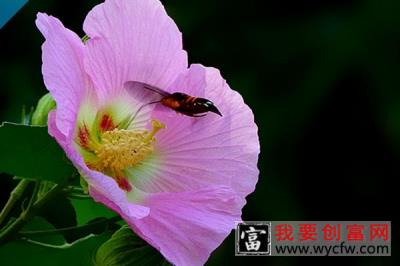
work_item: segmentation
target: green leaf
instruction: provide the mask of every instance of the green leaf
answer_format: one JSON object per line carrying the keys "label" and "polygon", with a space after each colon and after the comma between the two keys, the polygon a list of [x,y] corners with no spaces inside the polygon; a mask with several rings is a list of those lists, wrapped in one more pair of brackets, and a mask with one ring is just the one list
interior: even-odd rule
{"label": "green leaf", "polygon": [[[54,226],[47,222],[44,218],[39,217],[35,217],[27,223],[21,230],[21,232],[29,232],[43,230],[55,230]],[[57,233],[52,233],[54,234],[40,235],[34,235],[30,236],[30,239],[36,241],[44,242],[50,244],[57,245],[61,245],[65,243],[65,240],[62,235]]]}
{"label": "green leaf", "polygon": [[47,127],[31,126],[9,123],[3,123],[0,127],[0,172],[4,172],[13,175],[42,180],[47,180],[56,183],[60,183],[72,176],[75,170],[71,163],[67,160],[62,149],[47,132]]}
{"label": "green leaf", "polygon": [[136,236],[128,226],[124,226],[113,234],[114,235],[98,249],[94,258],[94,265],[99,266],[120,266],[139,265],[144,266],[149,265],[168,265],[160,253],[137,236]]}
{"label": "green leaf", "polygon": [[63,245],[51,245],[30,240],[23,240],[10,242],[0,247],[0,251],[1,265],[31,265],[52,266],[56,265],[61,266],[68,266],[72,265],[77,266],[85,266],[92,265],[93,256],[98,247],[105,241],[110,238],[111,232],[107,232],[100,235],[91,235],[85,238],[78,240],[71,244],[64,243]]}
{"label": "green leaf", "polygon": [[81,225],[85,224],[94,219],[100,217],[110,218],[116,215],[116,213],[109,209],[104,206],[104,205],[97,203],[92,199],[76,200],[78,199],[71,199],[71,202],[75,209],[78,224]]}
{"label": "green leaf", "polygon": [[[45,218],[49,222],[56,228],[58,229],[60,228],[73,227],[77,225],[77,222],[75,210],[69,199],[64,196],[66,195],[60,194],[55,197],[52,201],[47,203],[46,208],[41,209],[39,215]],[[80,238],[82,235],[67,232],[63,234],[67,242],[72,242]]]}

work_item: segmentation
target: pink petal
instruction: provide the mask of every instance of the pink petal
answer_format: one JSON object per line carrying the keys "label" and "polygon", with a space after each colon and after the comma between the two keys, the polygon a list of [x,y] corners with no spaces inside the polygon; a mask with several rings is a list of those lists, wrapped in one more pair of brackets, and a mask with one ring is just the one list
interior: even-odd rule
{"label": "pink petal", "polygon": [[116,212],[124,215],[125,219],[140,219],[149,215],[150,209],[147,207],[140,204],[133,203],[128,200],[125,190],[120,189],[116,182],[111,178],[99,172],[88,169],[83,163],[82,168],[82,173],[86,178],[89,184],[89,191],[91,196],[97,201],[102,203]]}
{"label": "pink petal", "polygon": [[259,144],[257,129],[251,109],[244,103],[242,97],[236,92],[231,90],[217,69],[204,67],[200,65],[192,65],[188,71],[180,76],[176,82],[170,87],[176,91],[185,92],[195,96],[200,96],[211,100],[223,114],[223,118],[213,113],[208,113],[206,117],[195,118],[189,117],[170,111],[156,111],[153,116],[165,124],[167,128],[159,132],[156,136],[156,150],[153,156],[142,163],[142,166],[130,169],[131,182],[140,189],[147,192],[182,191],[199,189],[212,185],[225,185],[230,187],[243,197],[247,195],[253,191],[258,178],[257,164],[259,151]]}
{"label": "pink petal", "polygon": [[42,56],[43,64],[42,69],[45,85],[57,103],[57,116],[56,123],[60,132],[66,136],[70,137],[74,129],[77,111],[81,99],[87,90],[89,81],[87,76],[84,71],[83,66],[83,60],[84,46],[77,35],[64,27],[62,23],[56,18],[39,12],[37,16],[36,24],[46,40],[42,46]]}
{"label": "pink petal", "polygon": [[148,204],[151,210],[149,216],[139,220],[135,219],[126,219],[128,223],[139,235],[163,254],[165,258],[175,265],[202,265],[206,262],[212,251],[218,247],[235,226],[235,222],[241,221],[241,209],[245,203],[243,200],[236,196],[236,193],[229,188],[216,186],[197,191],[176,193],[162,193],[149,195],[143,204]]}
{"label": "pink petal", "polygon": [[99,5],[92,9],[87,16],[84,23],[84,30],[91,39],[87,43],[88,49],[85,60],[85,68],[93,80],[103,99],[118,93],[126,81],[138,81],[153,85],[161,88],[165,88],[174,81],[177,75],[187,68],[187,54],[182,48],[182,39],[181,34],[173,20],[167,15],[161,3],[157,0],[106,0],[105,3]]}
{"label": "pink petal", "polygon": [[57,128],[56,121],[57,113],[56,115],[56,110],[53,110],[49,112],[48,117],[48,131],[49,135],[56,139],[56,140],[59,144],[62,143],[61,147],[62,146],[66,144],[66,136]]}

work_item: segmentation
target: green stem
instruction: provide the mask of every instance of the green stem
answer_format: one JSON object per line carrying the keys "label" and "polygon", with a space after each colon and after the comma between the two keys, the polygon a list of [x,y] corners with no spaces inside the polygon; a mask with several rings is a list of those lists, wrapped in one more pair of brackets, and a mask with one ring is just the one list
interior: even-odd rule
{"label": "green stem", "polygon": [[24,179],[22,179],[10,194],[10,197],[4,207],[0,214],[0,225],[2,224],[13,207],[16,202],[21,198],[25,190],[29,184],[30,182],[30,180]]}
{"label": "green stem", "polygon": [[28,204],[27,209],[30,209],[32,205],[35,201],[37,194],[40,184],[40,181],[35,181],[35,186]]}
{"label": "green stem", "polygon": [[90,195],[86,194],[68,193],[70,194],[67,194],[68,199],[69,198],[76,199],[86,200],[84,199],[90,199],[91,197]]}
{"label": "green stem", "polygon": [[74,192],[79,191],[77,192],[82,192],[84,191],[82,187],[70,186],[66,187],[64,190],[67,192]]}
{"label": "green stem", "polygon": [[29,236],[36,235],[50,235],[58,233],[74,232],[78,231],[95,226],[101,225],[103,224],[108,226],[112,224],[121,220],[123,219],[119,216],[115,216],[107,219],[106,218],[83,225],[79,226],[69,227],[54,229],[46,230],[26,231],[22,231],[18,233],[18,235],[27,237]]}
{"label": "green stem", "polygon": [[21,213],[19,217],[0,234],[0,245],[4,244],[5,243],[9,240],[13,238],[14,236],[25,224],[31,218],[49,201],[61,191],[63,187],[62,185],[57,185],[44,196],[35,202],[32,206]]}

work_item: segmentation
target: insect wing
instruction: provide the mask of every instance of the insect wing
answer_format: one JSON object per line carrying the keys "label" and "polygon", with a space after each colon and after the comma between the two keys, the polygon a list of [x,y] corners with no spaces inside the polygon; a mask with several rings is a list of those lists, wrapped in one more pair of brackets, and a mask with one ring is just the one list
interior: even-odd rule
{"label": "insect wing", "polygon": [[158,94],[164,97],[171,95],[171,94],[163,90],[153,86],[147,84],[141,83],[143,84],[143,88],[149,90]]}
{"label": "insect wing", "polygon": [[159,101],[164,97],[169,95],[170,94],[160,89],[150,85],[141,82],[133,81],[129,81],[124,84],[125,88],[130,95],[141,102],[144,103]]}

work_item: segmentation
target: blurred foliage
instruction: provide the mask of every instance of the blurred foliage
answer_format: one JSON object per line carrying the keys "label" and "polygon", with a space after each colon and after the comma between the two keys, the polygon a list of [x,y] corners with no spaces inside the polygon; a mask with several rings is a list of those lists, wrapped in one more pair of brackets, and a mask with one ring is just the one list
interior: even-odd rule
{"label": "blurred foliage", "polygon": [[[74,207],[66,196],[62,194],[58,195],[50,202],[40,211],[39,215],[43,217],[51,224],[57,229],[64,228],[73,227],[77,225],[76,213]],[[72,242],[78,239],[83,235],[77,234],[72,234],[69,232],[67,232],[63,235],[67,242]]]}
{"label": "blurred foliage", "polygon": [[[50,181],[57,183],[63,182],[72,177],[75,172],[74,168],[71,163],[67,160],[61,148],[56,142],[48,133],[47,127],[31,126],[22,125],[10,123],[4,123],[0,128],[0,137],[2,145],[0,149],[0,169],[9,174],[31,178]],[[20,166],[23,161],[23,167]]]}
{"label": "blurred foliage", "polygon": [[110,239],[100,246],[94,257],[94,265],[99,266],[131,266],[129,265],[143,266],[152,265],[157,266],[167,266],[169,265],[156,249],[150,246],[140,238],[132,233],[132,229],[127,226],[124,226],[114,233]]}
{"label": "blurred foliage", "polygon": [[109,232],[104,233],[99,235],[91,235],[85,238],[79,240],[71,244],[64,243],[63,245],[44,245],[37,241],[27,241],[23,240],[10,242],[0,249],[0,256],[2,259],[2,264],[7,265],[30,265],[53,266],[55,263],[61,266],[66,265],[72,265],[83,266],[92,265],[92,258],[99,245],[111,237]]}
{"label": "blurred foliage", "polygon": [[77,214],[77,222],[80,226],[81,225],[85,224],[91,221],[97,217],[101,217],[110,218],[116,215],[115,214],[115,213],[106,207],[93,201],[93,199],[88,199],[82,200],[72,199],[71,202],[75,209]]}
{"label": "blurred foliage", "polygon": [[49,92],[40,98],[33,113],[32,114],[31,123],[32,125],[45,126],[47,125],[47,121],[48,115],[51,110],[55,109],[56,105],[56,104]]}
{"label": "blurred foliage", "polygon": [[[400,135],[400,1],[396,0],[302,0],[262,1],[164,0],[165,7],[183,33],[185,49],[189,52],[190,62],[200,62],[205,65],[218,67],[233,89],[240,92],[255,114],[262,148],[259,163],[260,179],[255,192],[249,198],[242,218],[247,220],[393,220],[393,229],[398,226],[394,205],[397,200],[397,179],[399,175]],[[40,70],[42,38],[34,26],[35,15],[40,10],[60,18],[66,26],[83,36],[82,23],[87,12],[100,1],[47,1],[31,0],[1,31],[0,96],[1,120],[18,121],[21,106],[32,107],[45,92]],[[313,258],[276,258],[234,257],[234,238],[232,234],[210,259],[209,265],[231,264],[236,265],[248,264],[291,265],[317,263]],[[354,265],[398,265],[398,258],[379,258],[343,258],[345,262]],[[4,203],[14,184],[0,177]],[[392,250],[398,250],[399,234],[394,229]],[[80,213],[91,212],[91,207],[72,202],[75,208],[81,208]],[[85,223],[91,218],[82,218]]]}

